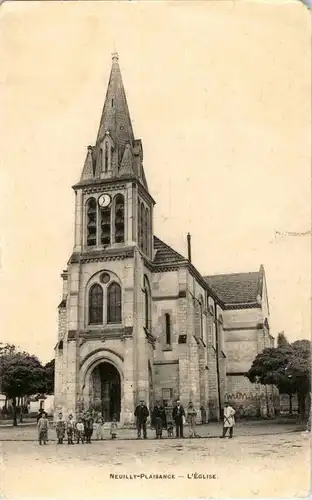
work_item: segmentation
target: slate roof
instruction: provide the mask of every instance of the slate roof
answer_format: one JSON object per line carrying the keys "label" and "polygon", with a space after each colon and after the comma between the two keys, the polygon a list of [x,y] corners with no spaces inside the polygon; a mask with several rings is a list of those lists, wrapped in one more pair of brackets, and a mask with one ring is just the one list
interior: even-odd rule
{"label": "slate roof", "polygon": [[260,292],[261,295],[261,270],[257,272],[238,273],[230,274],[225,274],[203,277],[213,291],[220,299],[225,304],[237,304],[254,303],[257,301],[257,297]]}
{"label": "slate roof", "polygon": [[156,252],[153,262],[155,264],[173,264],[179,262],[186,261],[186,258],[174,250],[168,245],[158,238],[159,237],[154,236],[154,248]]}
{"label": "slate roof", "polygon": [[[216,295],[225,306],[228,305],[253,304],[257,303],[259,294],[262,296],[263,276],[264,271],[262,265],[259,271],[255,272],[236,273],[205,276],[203,278],[212,292]],[[174,264],[188,260],[154,235],[154,248],[156,253],[152,264]]]}

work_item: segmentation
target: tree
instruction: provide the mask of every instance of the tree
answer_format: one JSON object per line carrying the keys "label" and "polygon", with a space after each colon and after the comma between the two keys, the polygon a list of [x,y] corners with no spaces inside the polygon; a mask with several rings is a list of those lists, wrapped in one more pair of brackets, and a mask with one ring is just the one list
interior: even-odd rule
{"label": "tree", "polygon": [[252,383],[259,382],[264,385],[275,385],[281,393],[285,393],[289,395],[291,400],[291,394],[297,394],[300,419],[303,420],[305,413],[305,399],[310,390],[310,380],[311,374],[310,365],[311,345],[310,341],[305,340],[301,340],[290,344],[286,344],[273,348],[266,348],[259,354],[255,358],[250,369],[246,375]]}
{"label": "tree", "polygon": [[7,343],[4,343],[0,342],[0,357],[11,354],[14,354],[18,349],[15,345]]}
{"label": "tree", "polygon": [[26,353],[14,352],[12,353],[1,356],[0,375],[3,395],[4,393],[8,399],[12,399],[13,419],[13,426],[17,425],[16,399],[39,392],[44,392],[46,384],[45,375],[45,371],[37,357]]}
{"label": "tree", "polygon": [[280,347],[284,347],[289,345],[289,343],[283,331],[281,332],[279,332],[277,338],[277,346]]}
{"label": "tree", "polygon": [[55,365],[55,359],[54,359],[44,365],[45,375],[45,380],[46,384],[45,391],[46,394],[53,394],[54,392],[54,385]]}
{"label": "tree", "polygon": [[305,405],[306,397],[309,393],[311,389],[311,342],[308,340],[298,340],[291,344],[292,351],[288,359],[288,363],[286,369],[287,376],[292,382],[296,388],[298,400],[299,415],[301,416],[301,420],[304,420],[305,410]]}

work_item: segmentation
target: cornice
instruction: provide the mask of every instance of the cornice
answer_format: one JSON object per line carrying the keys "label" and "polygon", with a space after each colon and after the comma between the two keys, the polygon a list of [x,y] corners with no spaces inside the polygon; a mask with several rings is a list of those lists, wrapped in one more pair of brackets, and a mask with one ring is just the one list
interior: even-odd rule
{"label": "cornice", "polygon": [[151,269],[153,273],[162,273],[167,272],[178,271],[179,267],[182,267],[178,265],[168,264],[161,265],[157,264],[158,265],[152,264],[152,269]]}
{"label": "cornice", "polygon": [[226,310],[233,310],[248,309],[252,309],[257,308],[261,309],[262,305],[256,302],[249,302],[251,303],[246,303],[228,304],[224,304],[223,309]]}
{"label": "cornice", "polygon": [[94,179],[81,181],[72,186],[72,189],[76,190],[81,189],[102,189],[105,185],[105,189],[115,189],[116,187],[120,187],[120,183],[135,182],[137,178],[131,176],[123,177],[114,177],[106,179]]}
{"label": "cornice", "polygon": [[238,332],[243,331],[258,330],[262,330],[263,326],[263,323],[257,323],[256,325],[246,326],[226,327],[223,328],[224,331],[229,332],[233,332],[237,331]]}
{"label": "cornice", "polygon": [[113,177],[109,179],[97,179],[87,180],[81,181],[72,186],[72,189],[76,191],[82,189],[84,194],[88,194],[100,192],[104,189],[108,191],[112,190],[117,189],[125,188],[127,183],[131,183],[137,186],[139,195],[143,198],[149,203],[156,204],[154,199],[146,189],[135,176],[126,176],[122,177]]}
{"label": "cornice", "polygon": [[77,263],[91,263],[95,262],[116,261],[131,258],[134,256],[134,247],[130,247],[126,248],[120,248],[122,249],[114,248],[108,249],[91,252],[81,252],[73,253],[70,258],[69,261],[70,264]]}
{"label": "cornice", "polygon": [[88,188],[83,188],[83,194],[94,194],[105,191],[111,191],[124,189],[128,186],[124,183],[120,184],[120,183],[116,184],[108,185],[95,186]]}
{"label": "cornice", "polygon": [[105,326],[105,327],[95,329],[87,328],[78,332],[74,330],[70,330],[68,333],[68,340],[84,339],[84,341],[93,340],[100,340],[102,341],[119,339],[121,340],[133,337],[133,327],[109,327]]}
{"label": "cornice", "polygon": [[179,360],[161,360],[157,361],[157,360],[153,362],[154,367],[155,366],[168,365],[179,364]]}

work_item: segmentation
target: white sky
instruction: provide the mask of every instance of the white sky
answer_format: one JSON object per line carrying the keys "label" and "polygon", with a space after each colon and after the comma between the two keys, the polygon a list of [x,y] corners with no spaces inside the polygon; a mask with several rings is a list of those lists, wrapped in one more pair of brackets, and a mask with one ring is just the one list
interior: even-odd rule
{"label": "white sky", "polygon": [[283,329],[289,339],[310,338],[310,300],[311,260],[309,235],[274,241],[274,230],[303,232],[310,229],[311,97],[311,45],[310,12],[299,2],[216,1],[192,2],[9,2],[2,5],[0,11],[0,52],[1,86],[0,146],[1,308],[1,340],[18,344],[46,361],[52,358],[57,336],[57,309],[61,296],[61,273],[73,249],[74,194],[70,187],[79,179],[88,144],[94,144],[105,95],[111,64],[111,52],[117,48],[135,135],[143,141],[145,169],[151,193],[157,202],[155,209],[155,233],[178,251],[186,255],[186,232],[192,232],[192,261],[202,274],[259,270],[260,263],[265,266],[271,312],[272,335]]}

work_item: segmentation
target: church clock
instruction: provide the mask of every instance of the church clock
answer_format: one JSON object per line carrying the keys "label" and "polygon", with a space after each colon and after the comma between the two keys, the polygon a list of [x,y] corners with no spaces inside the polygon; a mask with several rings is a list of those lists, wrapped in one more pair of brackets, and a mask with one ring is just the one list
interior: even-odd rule
{"label": "church clock", "polygon": [[102,194],[98,199],[98,203],[101,208],[108,208],[111,203],[111,199],[110,195],[106,194]]}

